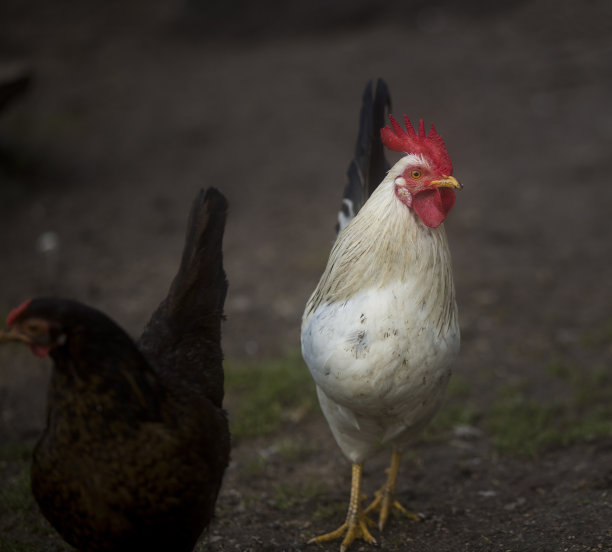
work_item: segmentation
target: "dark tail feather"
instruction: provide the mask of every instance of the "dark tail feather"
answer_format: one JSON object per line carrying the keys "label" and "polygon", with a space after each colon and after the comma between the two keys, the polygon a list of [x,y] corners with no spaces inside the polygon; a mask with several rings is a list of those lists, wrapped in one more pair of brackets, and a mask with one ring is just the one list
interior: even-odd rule
{"label": "dark tail feather", "polygon": [[337,232],[341,231],[359,211],[376,187],[381,183],[389,169],[389,165],[385,157],[384,148],[380,136],[380,129],[385,126],[388,114],[391,108],[391,100],[387,85],[382,79],[377,79],[375,91],[373,96],[373,82],[369,80],[364,90],[360,117],[359,130],[354,157],[350,164],[347,172],[348,182],[345,188],[341,208],[338,215]]}
{"label": "dark tail feather", "polygon": [[187,227],[187,231],[181,264],[168,293],[168,313],[172,319],[184,319],[189,320],[193,317],[216,316],[221,317],[228,286],[223,266],[222,243],[227,214],[228,204],[224,196],[215,188],[210,188],[205,192],[201,189],[192,206]]}
{"label": "dark tail feather", "polygon": [[227,214],[228,204],[224,196],[213,187],[205,191],[201,190],[192,205],[181,263],[167,296],[152,315],[138,342],[139,348],[160,376],[189,387],[193,393],[202,392],[220,407],[223,396],[223,382],[221,336],[221,323],[228,284],[223,267],[222,242]]}

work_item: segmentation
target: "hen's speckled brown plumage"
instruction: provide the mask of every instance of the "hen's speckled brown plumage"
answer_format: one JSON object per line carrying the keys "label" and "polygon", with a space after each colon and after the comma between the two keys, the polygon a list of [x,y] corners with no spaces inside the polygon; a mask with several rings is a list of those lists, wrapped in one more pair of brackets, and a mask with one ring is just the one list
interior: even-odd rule
{"label": "hen's speckled brown plumage", "polygon": [[[223,379],[220,327],[227,284],[223,268],[221,248],[228,202],[216,189],[200,193],[193,204],[181,266],[167,296],[156,310],[137,344],[102,312],[72,301],[46,298],[34,300],[10,320],[11,331],[34,347],[43,339],[55,363],[48,398],[48,424],[33,454],[32,489],[43,513],[67,541],[83,552],[191,551],[204,528],[209,524],[229,456],[230,440],[227,419],[222,409]],[[41,321],[46,331],[42,337],[29,334],[32,322]]]}

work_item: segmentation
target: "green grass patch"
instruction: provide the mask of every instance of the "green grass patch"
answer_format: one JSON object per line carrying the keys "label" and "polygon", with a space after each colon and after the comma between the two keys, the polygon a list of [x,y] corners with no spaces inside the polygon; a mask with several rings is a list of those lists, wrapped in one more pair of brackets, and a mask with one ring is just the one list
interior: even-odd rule
{"label": "green grass patch", "polygon": [[0,445],[0,462],[6,463],[19,461],[30,462],[32,454],[33,446],[32,442],[24,442],[10,441]]}
{"label": "green grass patch", "polygon": [[280,441],[275,444],[278,453],[284,460],[293,461],[299,460],[310,454],[316,449],[312,444],[306,443],[302,440],[287,438]]}
{"label": "green grass patch", "polygon": [[0,537],[0,552],[40,552],[40,549],[36,546],[29,544],[21,542],[17,542]]}
{"label": "green grass patch", "polygon": [[[441,441],[447,439],[454,428],[461,425],[476,426],[483,430],[500,452],[518,456],[533,457],[553,448],[612,437],[612,371],[606,367],[584,369],[563,359],[556,359],[545,366],[537,380],[546,386],[547,377],[560,392],[558,396],[537,400],[529,390],[530,381],[500,387],[487,410],[475,399],[469,380],[462,376],[452,376],[447,390],[445,403],[424,434],[425,441]],[[231,427],[234,438],[261,436],[272,433],[291,423],[296,423],[312,412],[318,411],[315,389],[309,372],[297,350],[288,353],[280,358],[267,361],[226,362],[226,381]],[[301,457],[306,452],[303,443],[289,440],[278,444],[280,455],[289,460]]]}
{"label": "green grass patch", "polygon": [[455,427],[461,425],[475,425],[479,413],[471,398],[471,388],[469,382],[461,376],[453,375],[450,380],[447,388],[444,403],[441,408],[432,421],[427,427],[423,435],[424,440],[430,442],[438,442],[447,439],[450,431]]}
{"label": "green grass patch", "polygon": [[2,488],[0,490],[0,515],[7,513],[17,513],[29,511],[35,502],[31,492],[29,464],[23,464],[15,474],[5,476],[3,482]]}
{"label": "green grass patch", "polygon": [[259,455],[255,455],[246,459],[245,460],[241,469],[242,475],[248,479],[256,478],[262,475],[265,471],[266,465],[267,463],[265,458]]}
{"label": "green grass patch", "polygon": [[327,486],[320,482],[312,480],[298,486],[293,487],[283,483],[279,484],[274,487],[274,494],[273,501],[274,507],[280,510],[285,510],[290,509],[297,504],[307,500],[314,499],[327,493]]}
{"label": "green grass patch", "polygon": [[[585,369],[558,357],[544,368],[545,375],[558,392],[558,396],[535,400],[530,390],[530,381],[526,379],[517,384],[503,386],[498,389],[494,399],[487,409],[477,404],[473,397],[469,380],[455,376],[450,380],[444,405],[425,431],[423,437],[426,442],[439,442],[447,439],[453,428],[463,425],[480,427],[491,440],[496,449],[502,453],[523,457],[535,457],[550,449],[612,437],[612,370],[604,366],[597,368]],[[546,385],[546,379],[539,376],[540,385]]]}
{"label": "green grass patch", "polygon": [[226,390],[228,397],[231,431],[235,438],[259,436],[268,434],[278,430],[284,422],[295,423],[303,419],[315,406],[317,402],[313,380],[298,351],[291,351],[282,357],[265,361],[261,360],[249,362],[226,362],[225,367]]}
{"label": "green grass patch", "polygon": [[0,552],[75,552],[75,549],[71,547],[63,541],[59,535],[51,534],[52,529],[49,529],[46,535],[39,535],[38,537],[30,535],[23,535],[22,540],[16,540],[9,535],[5,535],[0,536]]}
{"label": "green grass patch", "polygon": [[562,419],[563,410],[561,406],[546,406],[527,397],[522,390],[504,388],[498,393],[499,397],[489,412],[484,415],[484,421],[485,429],[492,439],[494,445],[500,451],[520,456],[535,456],[546,448],[562,444],[563,431],[558,422]]}
{"label": "green grass patch", "polygon": [[343,518],[346,514],[348,504],[345,502],[335,501],[337,502],[326,503],[318,502],[315,510],[312,516],[314,520],[326,520],[339,518]]}
{"label": "green grass patch", "polygon": [[612,370],[608,367],[601,367],[587,371],[575,365],[560,360],[556,360],[547,365],[547,372],[566,382],[572,393],[572,401],[574,408],[578,409],[587,410],[593,406],[602,403],[608,403],[612,402]]}
{"label": "green grass patch", "polygon": [[491,410],[483,416],[485,430],[490,434],[496,447],[501,451],[524,456],[535,456],[549,449],[612,436],[612,375],[608,369],[584,370],[577,366],[557,360],[548,365],[547,371],[551,376],[562,380],[567,386],[567,393],[563,398],[548,402],[534,400],[527,395],[526,383],[501,388]]}
{"label": "green grass patch", "polygon": [[0,517],[6,514],[19,515],[31,510],[34,505],[34,499],[31,491],[30,476],[30,469],[32,450],[32,442],[7,441],[0,446],[0,479],[2,483],[0,487]]}

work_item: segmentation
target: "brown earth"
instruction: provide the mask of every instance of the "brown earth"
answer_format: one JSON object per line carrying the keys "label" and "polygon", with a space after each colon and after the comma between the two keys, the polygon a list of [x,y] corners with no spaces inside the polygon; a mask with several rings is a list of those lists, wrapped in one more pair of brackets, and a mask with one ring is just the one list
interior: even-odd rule
{"label": "brown earth", "polygon": [[[612,144],[612,6],[606,2],[402,2],[313,2],[207,2],[107,2],[102,4],[5,0],[0,6],[0,64],[21,60],[33,77],[28,94],[0,113],[0,315],[33,294],[51,293],[79,299],[107,312],[135,335],[165,292],[177,265],[189,203],[199,187],[216,186],[226,194],[232,207],[225,240],[225,262],[230,282],[223,348],[229,361],[275,358],[298,348],[301,310],[324,265],[333,236],[334,220],[355,137],[362,88],[367,79],[381,75],[390,85],[395,112],[434,123],[444,137],[464,190],[446,224],[452,249],[462,329],[462,353],[454,368],[458,378],[470,387],[469,406],[479,413],[468,428],[450,430],[445,439],[419,441],[403,467],[399,491],[402,501],[424,517],[419,524],[395,517],[378,540],[382,551],[553,551],[612,550],[612,435],[584,436],[571,445],[552,447],[527,457],[497,448],[486,421],[504,389],[519,385],[534,402],[569,401],[569,390],[550,374],[550,363],[563,362],[586,374],[611,368],[612,285],[610,152]],[[288,420],[273,434],[236,440],[214,525],[202,541],[201,550],[317,550],[304,541],[342,523],[350,472],[319,413]],[[7,442],[31,442],[42,427],[47,366],[13,350],[0,352],[0,436]],[[61,549],[60,538],[35,535],[9,515],[0,520],[2,550],[18,550],[22,539],[43,551]],[[364,468],[368,494],[381,482],[388,455],[382,453]],[[609,378],[602,379],[606,388],[585,398],[611,397]],[[228,385],[228,408],[238,400]]]}

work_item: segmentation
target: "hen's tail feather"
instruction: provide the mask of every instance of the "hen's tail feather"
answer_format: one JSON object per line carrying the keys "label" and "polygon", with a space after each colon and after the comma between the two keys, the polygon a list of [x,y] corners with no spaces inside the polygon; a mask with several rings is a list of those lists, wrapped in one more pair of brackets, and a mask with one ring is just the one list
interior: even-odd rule
{"label": "hen's tail feather", "polygon": [[181,386],[188,388],[190,393],[202,393],[220,407],[223,397],[223,382],[221,336],[221,323],[228,284],[223,266],[222,243],[228,207],[227,199],[217,190],[210,187],[205,193],[202,189],[192,204],[181,264],[168,293],[151,317],[138,342],[141,351],[163,379],[171,380],[174,387]]}
{"label": "hen's tail feather", "polygon": [[181,264],[168,293],[168,313],[177,323],[186,318],[206,316],[217,316],[221,318],[228,285],[223,266],[222,243],[227,214],[228,204],[224,196],[215,188],[210,188],[205,192],[201,189],[194,201],[190,212]]}
{"label": "hen's tail feather", "polygon": [[388,88],[384,80],[378,79],[373,93],[373,80],[368,81],[364,90],[360,115],[359,131],[355,149],[355,153],[347,171],[348,181],[344,191],[342,205],[338,215],[337,232],[341,231],[359,211],[374,190],[382,181],[389,169],[380,135],[380,129],[385,126],[388,114],[391,108],[391,100]]}

